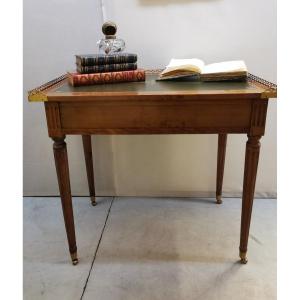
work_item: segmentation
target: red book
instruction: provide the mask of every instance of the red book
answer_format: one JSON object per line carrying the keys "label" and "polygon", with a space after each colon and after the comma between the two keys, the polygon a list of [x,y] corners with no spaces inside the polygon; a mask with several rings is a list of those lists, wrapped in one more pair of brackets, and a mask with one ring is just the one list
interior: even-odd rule
{"label": "red book", "polygon": [[68,73],[68,79],[70,84],[75,87],[78,86],[93,85],[111,83],[129,82],[140,81],[145,81],[145,70],[141,69],[136,70],[122,71],[117,72],[95,73],[86,74],[74,73]]}

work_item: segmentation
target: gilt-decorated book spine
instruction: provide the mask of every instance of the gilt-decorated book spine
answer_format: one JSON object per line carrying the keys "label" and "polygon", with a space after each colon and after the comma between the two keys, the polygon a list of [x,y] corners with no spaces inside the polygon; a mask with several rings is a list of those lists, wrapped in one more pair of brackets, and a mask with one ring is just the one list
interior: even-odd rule
{"label": "gilt-decorated book spine", "polygon": [[105,54],[93,55],[76,55],[76,64],[82,66],[105,65],[110,64],[118,64],[133,63],[137,62],[137,56],[136,54],[128,53],[114,53],[116,54],[103,55]]}
{"label": "gilt-decorated book spine", "polygon": [[98,73],[88,74],[72,73],[68,73],[68,79],[70,84],[75,87],[79,86],[94,85],[112,83],[128,82],[145,81],[145,70],[141,69],[125,71],[116,72]]}
{"label": "gilt-decorated book spine", "polygon": [[77,66],[77,72],[80,73],[86,74],[89,73],[93,73],[112,72],[121,71],[132,70],[136,70],[137,68],[137,63],[126,63],[122,64],[109,64],[103,65],[83,66]]}

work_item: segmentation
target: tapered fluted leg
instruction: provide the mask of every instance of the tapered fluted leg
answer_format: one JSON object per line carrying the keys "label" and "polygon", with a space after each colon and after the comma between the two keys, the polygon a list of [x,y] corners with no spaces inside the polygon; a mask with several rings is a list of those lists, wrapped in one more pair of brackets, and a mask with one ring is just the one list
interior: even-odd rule
{"label": "tapered fluted leg", "polygon": [[217,171],[216,190],[216,196],[217,204],[221,204],[222,202],[222,191],[223,179],[225,162],[226,148],[227,138],[227,134],[219,134],[218,137],[218,148],[217,167]]}
{"label": "tapered fluted leg", "polygon": [[82,135],[82,137],[84,152],[86,168],[88,183],[89,189],[89,193],[91,198],[91,202],[93,206],[97,205],[97,203],[95,197],[95,190],[94,179],[93,160],[92,151],[91,136],[89,135]]}
{"label": "tapered fluted leg", "polygon": [[61,199],[63,213],[65,225],[71,258],[74,265],[78,263],[76,242],[73,211],[69,175],[69,171],[67,151],[66,144],[64,140],[65,136],[60,138],[53,138],[54,142],[53,146],[55,162],[59,187]]}
{"label": "tapered fluted leg", "polygon": [[242,207],[241,222],[240,245],[239,249],[240,253],[241,263],[246,264],[247,262],[247,257],[246,257],[248,241],[252,210],[256,179],[257,169],[259,157],[260,149],[260,144],[259,140],[262,136],[248,136],[246,147],[244,174],[243,192]]}

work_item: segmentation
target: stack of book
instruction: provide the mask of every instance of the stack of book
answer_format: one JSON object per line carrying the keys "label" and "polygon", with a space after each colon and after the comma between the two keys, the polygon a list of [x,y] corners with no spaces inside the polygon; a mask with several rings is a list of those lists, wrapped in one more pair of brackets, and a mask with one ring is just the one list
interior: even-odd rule
{"label": "stack of book", "polygon": [[114,53],[106,55],[105,54],[87,55],[76,55],[76,72],[68,73],[69,83],[73,86],[79,86],[112,83],[126,82],[141,81],[145,81],[145,71],[142,69],[138,69],[137,62],[137,55],[129,53]]}

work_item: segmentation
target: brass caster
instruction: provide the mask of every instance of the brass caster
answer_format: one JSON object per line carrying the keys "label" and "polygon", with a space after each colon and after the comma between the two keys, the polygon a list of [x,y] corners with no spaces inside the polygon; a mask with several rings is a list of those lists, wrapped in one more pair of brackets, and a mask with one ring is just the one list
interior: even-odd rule
{"label": "brass caster", "polygon": [[77,253],[76,251],[75,253],[71,253],[72,264],[74,265],[74,266],[78,264],[79,260],[78,262]]}
{"label": "brass caster", "polygon": [[91,197],[91,202],[92,206],[96,206],[97,204],[96,200],[94,196]]}
{"label": "brass caster", "polygon": [[246,252],[241,252],[240,250],[240,260],[241,264],[247,264],[248,261],[246,256]]}
{"label": "brass caster", "polygon": [[222,202],[221,195],[217,195],[216,198],[217,201],[215,202],[218,204],[222,204]]}

